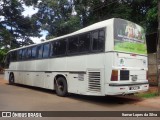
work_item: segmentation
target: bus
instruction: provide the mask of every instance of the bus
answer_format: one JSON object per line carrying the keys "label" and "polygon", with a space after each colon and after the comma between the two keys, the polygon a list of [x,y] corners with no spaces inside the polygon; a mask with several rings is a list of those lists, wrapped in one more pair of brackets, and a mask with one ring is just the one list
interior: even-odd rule
{"label": "bus", "polygon": [[39,87],[47,89],[55,90],[58,96],[65,96],[69,93],[79,94],[84,95],[101,96],[114,95],[123,95],[132,94],[140,92],[147,91],[149,88],[147,77],[148,66],[145,33],[144,29],[140,26],[130,21],[118,18],[113,18],[111,19],[102,21],[89,26],[72,33],[49,40],[44,42],[23,47],[11,50],[8,52],[5,61],[5,79],[8,80],[9,84],[13,84],[15,83]]}

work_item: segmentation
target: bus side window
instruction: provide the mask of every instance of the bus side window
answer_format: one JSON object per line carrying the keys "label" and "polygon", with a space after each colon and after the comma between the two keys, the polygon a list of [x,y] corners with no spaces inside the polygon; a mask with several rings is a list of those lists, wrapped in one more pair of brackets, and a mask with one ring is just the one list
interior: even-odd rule
{"label": "bus side window", "polygon": [[11,58],[11,61],[17,61],[17,51],[12,51],[10,55],[11,56],[10,60]]}
{"label": "bus side window", "polygon": [[88,33],[83,34],[79,35],[79,52],[88,52],[90,49],[90,34]]}
{"label": "bus side window", "polygon": [[77,53],[79,50],[79,41],[77,36],[72,36],[74,37],[70,37],[68,40],[68,52],[72,54],[73,53]]}
{"label": "bus side window", "polygon": [[37,48],[37,56],[38,58],[42,58],[43,46],[44,45],[39,45]]}
{"label": "bus side window", "polygon": [[105,31],[104,30],[100,30],[99,33],[99,49],[104,50],[104,49],[105,43],[104,45],[105,41]]}
{"label": "bus side window", "polygon": [[15,51],[14,50],[13,55],[12,57],[13,61],[17,61],[17,51]]}
{"label": "bus side window", "polygon": [[18,50],[18,60],[22,60],[22,50]]}
{"label": "bus side window", "polygon": [[27,53],[27,59],[31,59],[31,55],[32,51],[31,52],[31,47],[29,47]]}
{"label": "bus side window", "polygon": [[104,42],[105,40],[104,37],[105,39],[104,35],[105,35],[103,30],[101,30],[97,31],[99,30],[92,32],[92,50],[95,51],[100,51],[104,50]]}
{"label": "bus side window", "polygon": [[59,56],[67,54],[66,53],[66,47],[67,43],[66,45],[66,40],[58,40],[60,41],[55,41],[51,43],[51,56]]}
{"label": "bus side window", "polygon": [[22,52],[22,60],[25,60],[27,53],[27,49],[23,49]]}
{"label": "bus side window", "polygon": [[48,43],[46,44],[44,44],[43,47],[43,58],[48,58],[49,54],[49,48],[50,44]]}
{"label": "bus side window", "polygon": [[37,48],[35,45],[33,48],[32,46],[32,59],[35,59],[36,58],[36,54]]}

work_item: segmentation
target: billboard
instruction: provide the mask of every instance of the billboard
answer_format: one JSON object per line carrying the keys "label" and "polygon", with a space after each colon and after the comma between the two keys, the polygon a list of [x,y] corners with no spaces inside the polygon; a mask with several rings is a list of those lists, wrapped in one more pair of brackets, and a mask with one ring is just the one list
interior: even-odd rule
{"label": "billboard", "polygon": [[114,19],[114,50],[124,52],[129,52],[137,54],[147,54],[146,44],[145,35],[144,29],[138,25],[129,21],[128,21],[121,19]]}

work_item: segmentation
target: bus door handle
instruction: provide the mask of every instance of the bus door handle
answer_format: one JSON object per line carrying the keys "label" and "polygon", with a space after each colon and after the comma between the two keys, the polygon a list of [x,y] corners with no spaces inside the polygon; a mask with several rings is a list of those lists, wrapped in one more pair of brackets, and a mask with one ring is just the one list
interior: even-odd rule
{"label": "bus door handle", "polygon": [[35,75],[38,76],[40,75]]}

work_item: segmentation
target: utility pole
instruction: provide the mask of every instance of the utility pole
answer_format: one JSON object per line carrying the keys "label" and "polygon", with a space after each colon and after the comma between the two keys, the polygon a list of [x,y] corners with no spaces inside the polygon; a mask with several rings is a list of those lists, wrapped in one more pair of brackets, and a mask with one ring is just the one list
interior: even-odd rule
{"label": "utility pole", "polygon": [[158,40],[157,53],[157,62],[158,68],[157,66],[158,70],[158,76],[157,74],[158,78],[157,76],[158,88],[158,95],[160,95],[160,0],[158,0]]}

